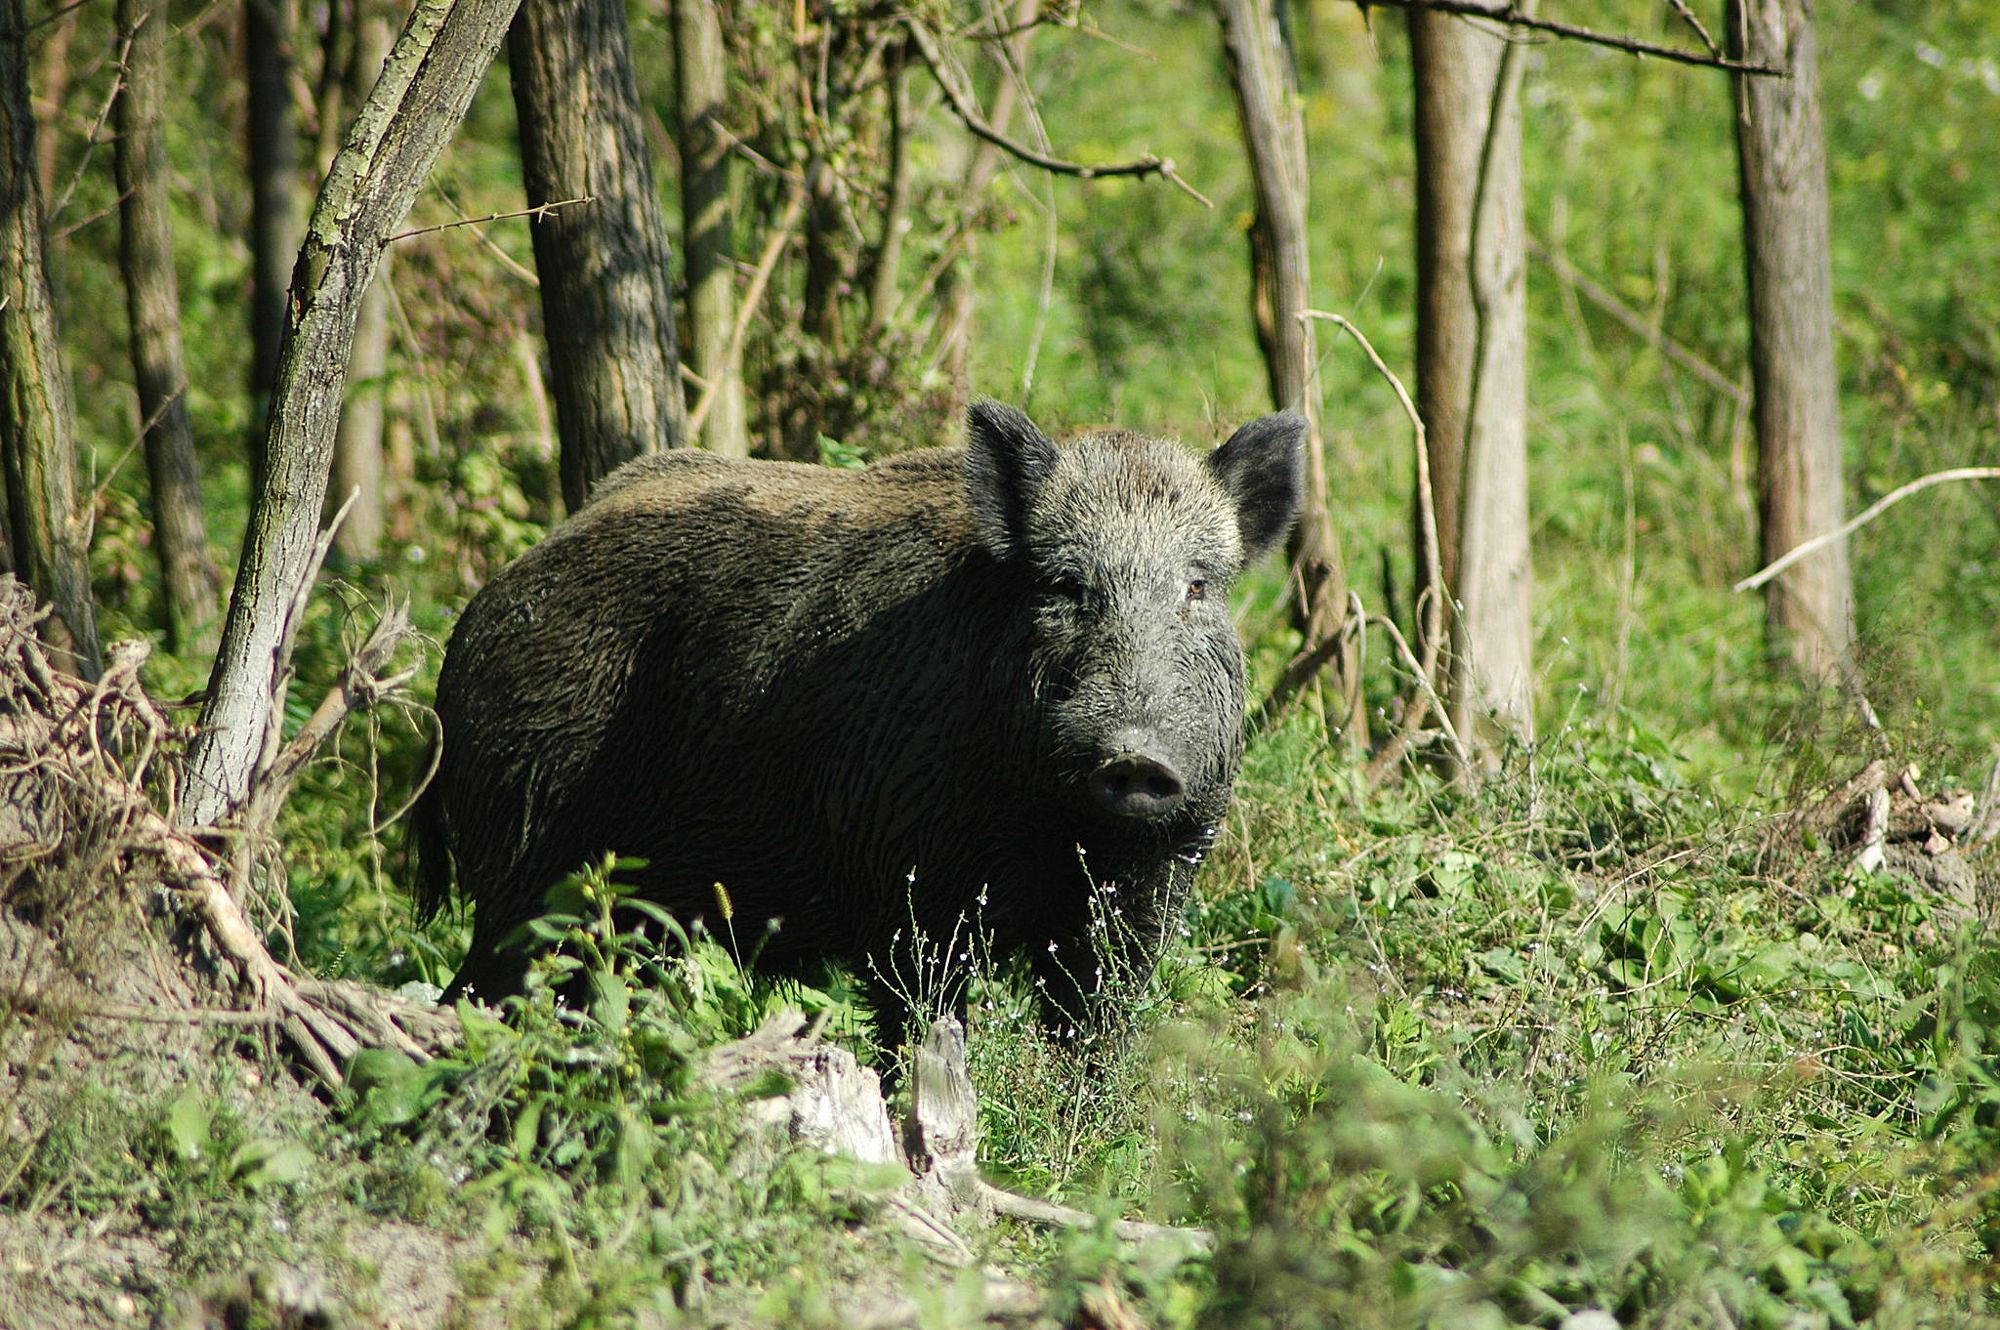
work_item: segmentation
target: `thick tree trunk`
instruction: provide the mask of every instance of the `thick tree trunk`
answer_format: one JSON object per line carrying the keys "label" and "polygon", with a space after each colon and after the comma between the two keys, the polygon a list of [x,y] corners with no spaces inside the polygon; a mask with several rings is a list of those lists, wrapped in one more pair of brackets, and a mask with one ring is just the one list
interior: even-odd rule
{"label": "thick tree trunk", "polygon": [[[1804,541],[1837,527],[1845,518],[1843,463],[1833,333],[1828,204],[1815,37],[1810,0],[1732,0],[1728,17],[1732,56],[1790,68],[1790,78],[1734,76],[1759,474],[1762,562],[1768,563]],[[1787,657],[1803,678],[1837,682],[1851,665],[1854,613],[1847,543],[1841,540],[1801,561],[1766,587],[1766,632],[1773,657]]]}
{"label": "thick tree trunk", "polygon": [[524,0],[507,42],[530,207],[585,197],[534,222],[533,238],[561,439],[561,476],[565,503],[573,511],[582,505],[595,481],[629,459],[685,443],[686,412],[679,382],[668,245],[641,121],[623,0]]}
{"label": "thick tree trunk", "polygon": [[288,55],[292,23],[290,0],[245,0],[244,35],[247,105],[246,147],[251,197],[251,359],[248,388],[252,403],[251,457],[253,477],[262,473],[265,417],[287,322],[287,295],[300,242],[300,163],[298,133],[288,81]]}
{"label": "thick tree trunk", "polygon": [[153,509],[154,543],[161,570],[161,603],[169,650],[188,650],[215,615],[218,578],[209,557],[198,466],[185,396],[187,387],[168,195],[162,88],[168,28],[164,0],[118,0],[116,25],[127,42],[125,67],[115,106],[114,166],[120,197],[120,256],[128,312],[130,351],[142,419],[147,422],[144,443]]}
{"label": "thick tree trunk", "polygon": [[728,143],[721,131],[727,108],[729,69],[715,0],[674,0],[675,44],[679,107],[684,259],[688,289],[688,341],[696,374],[721,384],[703,429],[703,445],[727,456],[745,457],[750,449],[739,353],[728,355],[737,311]]}
{"label": "thick tree trunk", "polygon": [[[342,408],[336,441],[330,506],[353,502],[336,536],[335,548],[348,558],[367,559],[378,553],[385,526],[385,471],[383,443],[390,329],[388,288],[392,254],[385,248],[361,304],[348,367],[348,394]],[[357,7],[354,54],[346,72],[345,103],[361,106],[390,49],[391,35],[387,17],[363,0]]]}
{"label": "thick tree trunk", "polygon": [[1525,230],[1521,189],[1519,48],[1460,19],[1414,8],[1408,13],[1415,86],[1418,223],[1418,400],[1426,426],[1441,568],[1431,568],[1421,540],[1416,543],[1421,588],[1437,589],[1452,608],[1450,709],[1460,737],[1484,761],[1494,761],[1502,732],[1533,738],[1532,597],[1526,462]]}
{"label": "thick tree trunk", "polygon": [[255,500],[206,705],[188,756],[180,812],[184,821],[206,826],[224,818],[240,803],[267,745],[272,713],[282,694],[284,645],[303,602],[316,545],[352,339],[363,296],[387,237],[405,217],[429,170],[456,129],[512,18],[517,0],[417,0],[408,22],[322,187],[301,254],[268,427],[267,465]]}
{"label": "thick tree trunk", "polygon": [[[1275,406],[1300,411],[1309,422],[1308,489],[1290,549],[1299,591],[1294,618],[1303,636],[1302,651],[1310,652],[1340,632],[1347,608],[1347,588],[1336,534],[1328,507],[1314,329],[1302,316],[1311,304],[1307,240],[1308,194],[1307,158],[1293,63],[1271,0],[1218,0],[1226,55],[1258,201],[1251,233],[1254,317]],[[1351,645],[1338,655],[1341,705],[1329,718],[1354,744],[1365,745],[1367,732],[1358,676],[1358,649]]]}
{"label": "thick tree trunk", "polygon": [[87,557],[89,514],[81,509],[75,491],[74,411],[46,269],[43,206],[28,77],[28,42],[22,0],[0,0],[0,453],[4,458],[13,568],[56,613],[42,628],[47,642],[62,651],[67,669],[94,680],[101,667]]}

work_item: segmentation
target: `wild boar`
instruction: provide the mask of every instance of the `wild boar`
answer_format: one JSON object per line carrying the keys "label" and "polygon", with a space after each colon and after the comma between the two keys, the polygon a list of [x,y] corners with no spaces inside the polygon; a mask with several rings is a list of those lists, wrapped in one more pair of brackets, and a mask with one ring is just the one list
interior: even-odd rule
{"label": "wild boar", "polygon": [[451,990],[492,1000],[519,990],[531,952],[515,935],[554,883],[610,850],[647,861],[630,876],[637,895],[716,929],[719,883],[734,907],[730,931],[762,966],[785,971],[824,957],[850,963],[892,1012],[923,983],[919,948],[984,937],[996,956],[1027,955],[1051,1020],[1074,1026],[1104,995],[1148,975],[1227,807],[1242,748],[1245,665],[1225,594],[1240,572],[1284,537],[1301,499],[1305,423],[1291,413],[1258,418],[1200,460],[1170,441],[1110,430],[1057,447],[1017,410],[985,401],[970,408],[966,445],[905,452],[857,470],[731,459],[688,449],[640,459],[609,476],[580,511],[476,594],[457,623],[438,681],[439,767],[417,810],[421,906],[434,913],[456,883],[475,908],[473,940]]}

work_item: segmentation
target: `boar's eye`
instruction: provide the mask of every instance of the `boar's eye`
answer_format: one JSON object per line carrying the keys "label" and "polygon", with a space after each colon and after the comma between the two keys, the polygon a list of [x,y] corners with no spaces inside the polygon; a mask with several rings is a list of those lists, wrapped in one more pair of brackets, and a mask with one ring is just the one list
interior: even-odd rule
{"label": "boar's eye", "polygon": [[1186,599],[1190,602],[1203,601],[1207,595],[1207,581],[1203,578],[1194,578],[1188,582],[1186,590]]}
{"label": "boar's eye", "polygon": [[1088,588],[1081,579],[1065,573],[1049,573],[1042,578],[1042,588],[1049,596],[1062,600],[1080,602],[1086,598]]}

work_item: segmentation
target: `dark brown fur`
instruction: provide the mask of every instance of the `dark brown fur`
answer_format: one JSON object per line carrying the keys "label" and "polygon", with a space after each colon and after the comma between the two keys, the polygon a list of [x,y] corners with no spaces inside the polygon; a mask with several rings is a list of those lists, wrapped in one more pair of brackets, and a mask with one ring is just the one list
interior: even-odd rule
{"label": "dark brown fur", "polygon": [[1223,592],[1242,566],[1281,536],[1298,501],[1302,424],[1293,416],[1256,421],[1204,464],[1168,442],[1111,432],[1056,450],[1017,411],[982,403],[972,413],[969,447],[908,452],[857,472],[675,452],[634,462],[607,480],[584,509],[480,591],[459,621],[438,683],[441,765],[417,812],[426,908],[443,904],[452,874],[477,907],[471,950],[453,988],[491,998],[518,990],[528,955],[508,938],[541,910],[545,889],[608,850],[649,861],[633,878],[640,892],[685,919],[716,917],[715,883],[726,884],[745,948],[777,919],[759,962],[782,969],[827,956],[909,981],[908,941],[989,933],[999,954],[1027,951],[1058,1013],[1077,1015],[1107,958],[1089,939],[1093,890],[1120,915],[1125,969],[1147,970],[1227,802],[1241,748],[1242,660]]}

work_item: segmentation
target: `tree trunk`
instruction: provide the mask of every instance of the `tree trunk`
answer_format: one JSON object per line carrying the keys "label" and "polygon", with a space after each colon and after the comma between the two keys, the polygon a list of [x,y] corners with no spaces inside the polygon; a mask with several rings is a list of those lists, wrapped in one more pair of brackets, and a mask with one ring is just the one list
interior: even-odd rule
{"label": "tree trunk", "polygon": [[[1272,0],[1219,0],[1225,51],[1257,196],[1251,238],[1254,319],[1275,406],[1302,412],[1309,423],[1308,480],[1305,502],[1289,548],[1299,591],[1293,614],[1308,653],[1341,632],[1348,595],[1338,543],[1328,506],[1314,328],[1302,315],[1311,305],[1307,244],[1308,182],[1306,150],[1293,62]],[[1341,703],[1329,720],[1354,744],[1366,745],[1367,729],[1358,676],[1358,647],[1352,644],[1337,655]]]}
{"label": "tree trunk", "polygon": [[250,448],[253,482],[262,471],[265,418],[287,322],[287,294],[300,244],[300,164],[298,134],[288,81],[291,16],[289,0],[245,0],[244,29],[247,105],[247,157],[251,195],[251,360],[248,388],[252,403]]}
{"label": "tree trunk", "polygon": [[[960,255],[943,274],[937,288],[944,308],[938,340],[940,359],[957,403],[961,406],[972,396],[968,379],[969,354],[974,335],[978,236],[969,219],[983,204],[987,190],[1003,162],[1001,148],[981,138],[973,147],[964,172],[959,206],[968,223]],[[991,44],[1004,69],[1025,77],[1041,0],[1017,0],[996,10],[1008,35]],[[999,134],[1007,134],[1020,96],[1015,75],[1004,71],[985,119]]]}
{"label": "tree trunk", "polygon": [[1426,427],[1441,569],[1431,567],[1421,539],[1416,543],[1420,589],[1434,589],[1451,609],[1449,706],[1456,730],[1479,760],[1491,764],[1503,733],[1533,736],[1532,588],[1527,505],[1525,245],[1520,156],[1520,48],[1459,18],[1413,8],[1408,15],[1415,88],[1418,226],[1418,401]]}
{"label": "tree trunk", "polygon": [[561,440],[561,476],[565,502],[572,512],[582,506],[594,482],[628,459],[685,443],[686,414],[679,382],[668,249],[640,115],[623,0],[523,0],[508,45],[529,206],[585,198],[537,219],[532,230]]}
{"label": "tree trunk", "polygon": [[[348,368],[348,394],[342,408],[336,441],[330,505],[336,506],[354,500],[335,538],[335,548],[346,557],[365,560],[378,554],[385,524],[383,441],[390,327],[388,291],[392,254],[385,249],[361,303]],[[391,35],[386,16],[363,0],[357,5],[354,51],[346,73],[345,103],[361,106],[390,49]]]}
{"label": "tree trunk", "polygon": [[114,165],[120,198],[120,256],[128,314],[130,350],[141,416],[146,423],[144,446],[153,507],[154,543],[161,570],[161,605],[169,650],[189,650],[216,613],[217,577],[209,558],[198,465],[185,397],[187,386],[168,195],[162,87],[168,28],[164,0],[118,0],[116,23],[128,44],[122,81],[115,105]]}
{"label": "tree trunk", "polygon": [[[32,86],[39,87],[44,105],[59,116],[67,96],[71,73],[69,56],[78,24],[78,13],[65,5],[53,4],[49,14],[36,23],[49,25],[38,56],[40,68],[32,77]],[[44,199],[54,191],[60,137],[55,132],[38,136],[37,176]]]}
{"label": "tree trunk", "polygon": [[186,762],[181,817],[200,826],[218,822],[240,803],[269,741],[272,714],[282,694],[284,656],[311,570],[352,340],[361,302],[386,238],[402,220],[462,116],[505,34],[518,0],[417,0],[406,26],[323,185],[301,251],[268,427],[267,464],[255,501],[205,708]]}
{"label": "tree trunk", "polygon": [[88,515],[75,495],[75,449],[73,408],[46,269],[42,195],[28,77],[28,34],[21,0],[0,0],[0,453],[4,455],[13,568],[56,613],[43,627],[45,641],[62,651],[68,668],[83,678],[96,679],[101,666],[87,560]]}
{"label": "tree trunk", "polygon": [[912,183],[909,144],[911,127],[906,75],[906,40],[893,44],[884,58],[885,92],[888,104],[889,157],[886,207],[883,212],[881,236],[874,255],[869,294],[869,332],[877,337],[887,328],[889,315],[895,305],[904,235],[908,227]]}
{"label": "tree trunk", "polygon": [[[1790,68],[1789,78],[1734,76],[1758,458],[1762,562],[1770,562],[1804,541],[1837,527],[1845,518],[1843,465],[1833,333],[1828,204],[1815,37],[1810,0],[1731,0],[1728,21],[1732,56]],[[1854,610],[1847,543],[1841,540],[1802,560],[1766,587],[1766,633],[1772,656],[1787,657],[1804,679],[1837,682],[1851,666]]]}
{"label": "tree trunk", "polygon": [[696,374],[721,385],[702,431],[704,445],[727,456],[746,457],[750,449],[739,353],[728,355],[736,316],[735,265],[732,239],[734,212],[730,196],[729,146],[721,130],[727,107],[729,69],[715,0],[674,0],[676,66],[679,102],[684,257],[688,289],[688,339]]}

